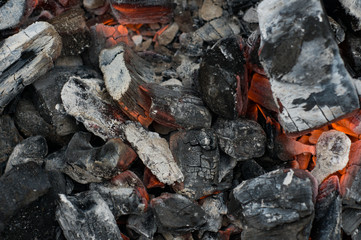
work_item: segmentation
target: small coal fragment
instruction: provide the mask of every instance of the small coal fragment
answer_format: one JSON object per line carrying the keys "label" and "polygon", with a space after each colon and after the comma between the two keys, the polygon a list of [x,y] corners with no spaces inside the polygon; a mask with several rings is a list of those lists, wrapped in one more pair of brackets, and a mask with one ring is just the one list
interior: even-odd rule
{"label": "small coal fragment", "polygon": [[44,170],[34,162],[30,162],[15,166],[14,168],[5,174],[0,178],[0,203],[0,231],[4,230],[4,223],[13,215],[20,209],[25,206],[36,200],[40,197],[47,193],[51,186],[48,179],[48,176]]}
{"label": "small coal fragment", "polygon": [[240,45],[242,40],[238,37],[233,37],[220,40],[211,48],[207,51],[202,60],[199,71],[199,85],[202,98],[211,111],[223,117],[230,119],[234,119],[245,113],[247,102],[248,83],[243,56]]}
{"label": "small coal fragment", "polygon": [[[279,121],[285,131],[294,134],[322,126],[359,108],[358,96],[351,77],[347,71],[341,58],[337,44],[320,0],[305,1],[301,0],[263,0],[258,7],[258,12],[262,43],[260,55],[261,62],[270,79],[273,95],[279,111]],[[317,58],[317,64],[313,63]]]}
{"label": "small coal fragment", "polygon": [[158,228],[158,232],[169,232],[178,234],[182,234],[190,231],[194,231],[200,229],[206,222],[206,214],[202,208],[198,205],[191,201],[187,198],[181,195],[177,194],[164,193],[159,197],[155,198],[151,200],[151,206],[153,207],[155,215]]}
{"label": "small coal fragment", "polygon": [[205,41],[208,42],[216,41],[222,38],[227,38],[232,36],[237,35],[240,33],[240,24],[237,18],[233,18],[221,17],[222,18],[215,19],[207,23],[195,31],[195,33]]}
{"label": "small coal fragment", "polygon": [[33,136],[35,137],[30,137],[24,140],[16,146],[10,156],[6,166],[5,172],[7,172],[17,165],[23,164],[27,162],[34,162],[41,166],[44,161],[44,159],[48,152],[48,148],[47,143],[45,138],[41,136]]}
{"label": "small coal fragment", "polygon": [[103,239],[122,240],[121,233],[109,208],[98,192],[94,191],[87,191],[74,195],[76,196],[66,196],[61,193],[56,214],[56,218],[60,225],[66,238],[67,239],[78,240]]}
{"label": "small coal fragment", "polygon": [[66,162],[62,171],[72,178],[74,180],[80,183],[84,184],[92,182],[100,182],[107,179],[110,179],[115,176],[120,172],[119,166],[119,162],[124,162],[129,161],[124,159],[124,157],[130,157],[132,162],[135,158],[134,151],[130,149],[131,154],[125,153],[121,150],[126,150],[130,148],[124,148],[124,143],[119,139],[110,139],[102,147],[94,147],[90,144],[91,134],[83,132],[77,132],[71,139],[65,153]]}
{"label": "small coal fragment", "polygon": [[266,172],[255,160],[251,159],[243,162],[241,167],[242,179],[246,180],[258,177],[266,173]]}
{"label": "small coal fragment", "polygon": [[157,229],[157,226],[155,220],[154,212],[152,208],[147,208],[149,209],[145,212],[138,215],[131,215],[128,217],[127,224],[127,228],[130,229],[141,236],[145,239],[153,239],[153,237]]}
{"label": "small coal fragment", "polygon": [[20,32],[4,40],[0,46],[0,84],[0,114],[6,105],[28,85],[32,83],[40,76],[44,74],[53,67],[53,62],[60,54],[62,44],[61,43],[61,38],[52,25],[45,22],[36,22]]}
{"label": "small coal fragment", "polygon": [[345,32],[341,25],[332,18],[328,16],[328,20],[330,24],[331,28],[334,33],[334,34],[337,44],[339,44],[345,40]]}
{"label": "small coal fragment", "polygon": [[84,15],[84,11],[79,7],[75,7],[77,8],[72,8],[53,18],[48,21],[51,23],[57,31],[61,37],[63,42],[62,55],[77,55],[81,54],[84,50],[90,46],[90,35],[88,27],[87,27]]}
{"label": "small coal fragment", "polygon": [[173,155],[184,175],[184,182],[176,184],[173,188],[178,193],[186,196],[192,199],[197,199],[209,195],[218,190],[222,190],[227,187],[227,184],[219,184],[218,177],[218,173],[220,157],[216,136],[211,129],[203,129],[199,130],[180,131],[171,135],[170,140],[170,147]]}
{"label": "small coal fragment", "polygon": [[220,182],[228,176],[230,176],[232,179],[233,177],[233,169],[236,167],[237,163],[237,159],[232,158],[222,152],[220,152],[220,161],[219,168],[218,181]]}
{"label": "small coal fragment", "polygon": [[228,205],[228,213],[234,220],[235,224],[238,220],[243,230],[241,239],[308,239],[314,214],[314,205],[313,198],[317,195],[313,193],[315,183],[310,178],[310,174],[302,170],[296,169],[291,170],[276,170],[252,179],[244,181],[233,190],[231,196],[231,200]]}
{"label": "small coal fragment", "polygon": [[358,1],[342,0],[338,0],[341,4],[342,6],[349,15],[352,16],[352,20],[351,22],[352,28],[354,31],[358,31],[361,30],[361,15],[360,10],[361,12],[361,6],[359,2]]}
{"label": "small coal fragment", "polygon": [[161,45],[167,45],[171,43],[174,39],[179,29],[178,23],[174,22],[163,31],[157,38],[158,43]]}
{"label": "small coal fragment", "polygon": [[22,138],[17,129],[15,126],[13,119],[8,115],[2,115],[4,116],[0,116],[0,137],[1,135],[0,142],[0,163],[5,162],[8,158],[13,150],[13,149],[22,139]]}
{"label": "small coal fragment", "polygon": [[117,105],[107,93],[104,82],[102,80],[94,78],[88,79],[87,78],[71,77],[69,81],[64,85],[60,95],[66,112],[76,118],[80,123],[81,121],[89,131],[104,139],[117,138],[122,137],[121,127],[126,118]]}
{"label": "small coal fragment", "polygon": [[220,149],[230,156],[239,160],[245,160],[263,156],[265,152],[266,138],[265,133],[262,128],[257,122],[250,120],[241,119],[233,120],[229,120],[218,118],[213,128],[218,138],[219,142]]}
{"label": "small coal fragment", "polygon": [[197,128],[209,128],[211,125],[212,117],[210,112],[204,105],[201,99],[197,96],[195,90],[184,88],[180,86],[163,86],[153,83],[141,86],[142,91],[146,94],[150,96],[152,105],[149,110],[150,116],[155,121],[165,126],[175,128],[184,128],[188,129]]}
{"label": "small coal fragment", "polygon": [[206,212],[206,218],[207,222],[206,225],[201,228],[202,232],[206,231],[213,232],[218,232],[222,226],[223,215],[227,215],[227,208],[225,200],[225,197],[223,193],[218,193],[220,194],[213,195],[201,200],[201,205],[202,209]]}
{"label": "small coal fragment", "polygon": [[341,220],[340,222],[342,211],[342,201],[340,193],[340,188],[339,181],[337,176],[332,176],[324,181],[319,187],[319,192],[316,200],[315,211],[315,216],[314,220],[311,234],[311,238],[316,240],[341,239]]}
{"label": "small coal fragment", "polygon": [[142,182],[135,174],[130,171],[126,171],[114,177],[111,182],[95,183],[90,184],[90,189],[98,192],[106,202],[108,205],[115,218],[117,218],[123,215],[136,214],[141,214],[147,210],[148,203],[149,197]]}

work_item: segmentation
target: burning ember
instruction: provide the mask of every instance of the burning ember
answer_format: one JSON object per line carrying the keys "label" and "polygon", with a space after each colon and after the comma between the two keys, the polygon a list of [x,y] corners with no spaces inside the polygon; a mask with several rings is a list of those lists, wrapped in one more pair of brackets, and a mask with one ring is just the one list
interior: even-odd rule
{"label": "burning ember", "polygon": [[0,164],[0,239],[201,239],[361,239],[361,112],[360,108],[361,78],[360,38],[361,20],[360,7],[352,1],[342,0],[327,1],[315,0],[146,0],[0,0]]}

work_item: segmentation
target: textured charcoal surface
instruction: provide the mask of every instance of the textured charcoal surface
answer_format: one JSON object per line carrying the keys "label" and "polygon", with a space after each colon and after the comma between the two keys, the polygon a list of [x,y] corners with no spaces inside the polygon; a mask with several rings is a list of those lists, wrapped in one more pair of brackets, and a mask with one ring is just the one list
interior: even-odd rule
{"label": "textured charcoal surface", "polygon": [[0,142],[0,163],[5,162],[8,158],[13,150],[13,149],[22,139],[22,138],[17,129],[15,126],[13,119],[8,115],[2,115],[4,116],[0,116],[0,137],[1,135]]}
{"label": "textured charcoal surface", "polygon": [[219,140],[219,145],[221,150],[230,156],[238,160],[245,160],[263,156],[265,152],[266,138],[265,132],[262,128],[257,122],[250,120],[241,119],[233,120],[229,120],[218,118],[213,127],[214,130]]}
{"label": "textured charcoal surface", "polygon": [[[325,124],[359,108],[359,102],[355,88],[341,58],[337,45],[325,14],[319,0],[312,0],[305,2],[301,0],[264,0],[258,7],[259,20],[262,42],[262,50],[260,54],[261,61],[270,79],[274,98],[278,106],[280,123],[287,132],[294,133],[308,130]],[[313,64],[315,59],[318,64]]]}
{"label": "textured charcoal surface", "polygon": [[201,206],[206,213],[207,218],[206,216],[207,223],[201,229],[202,232],[207,231],[214,232],[218,232],[222,226],[222,224],[223,216],[227,214],[227,209],[224,192],[216,195],[210,196],[206,198],[201,201]]}
{"label": "textured charcoal surface", "polygon": [[152,239],[154,234],[157,230],[157,226],[155,220],[154,212],[152,208],[147,208],[149,209],[145,212],[139,215],[130,215],[127,220],[127,228],[130,229],[138,234],[145,239]]}
{"label": "textured charcoal surface", "polygon": [[13,28],[20,24],[20,23],[23,18],[24,13],[26,12],[27,4],[26,0],[14,0],[10,1],[1,1],[0,8],[0,30],[3,30],[9,28]]}
{"label": "textured charcoal surface", "polygon": [[243,182],[232,191],[231,200],[228,204],[229,214],[245,228],[241,235],[246,239],[259,239],[267,236],[267,239],[308,239],[312,222],[314,216],[313,187],[311,181],[308,177],[303,178],[297,177],[306,174],[303,170],[277,170]]}
{"label": "textured charcoal surface", "polygon": [[56,212],[56,218],[60,225],[66,238],[74,240],[101,239],[107,239],[122,240],[120,232],[113,215],[105,201],[104,201],[97,191],[87,191],[74,195],[76,196],[66,196],[60,193],[60,198]]}
{"label": "textured charcoal surface", "polygon": [[243,162],[242,161],[241,169],[242,179],[246,180],[250,179],[255,178],[266,173],[266,172],[255,160],[251,159]]}

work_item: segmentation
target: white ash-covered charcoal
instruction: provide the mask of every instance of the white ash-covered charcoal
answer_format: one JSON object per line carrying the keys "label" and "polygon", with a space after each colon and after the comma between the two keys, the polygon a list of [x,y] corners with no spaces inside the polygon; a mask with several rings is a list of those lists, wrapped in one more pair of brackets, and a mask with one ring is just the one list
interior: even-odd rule
{"label": "white ash-covered charcoal", "polygon": [[349,160],[349,154],[351,145],[351,141],[348,136],[344,133],[339,131],[332,130],[322,133],[317,142],[316,146],[316,150],[317,162],[315,168],[311,172],[312,175],[315,176],[320,185],[324,179],[331,174],[335,172],[343,169],[347,164]]}
{"label": "white ash-covered charcoal", "polygon": [[259,165],[255,160],[251,159],[243,162],[242,161],[241,169],[242,179],[246,180],[250,179],[255,178],[262,175],[266,173],[262,166]]}
{"label": "white ash-covered charcoal", "polygon": [[110,49],[103,49],[99,56],[99,66],[103,73],[107,90],[114,100],[116,100],[121,108],[127,116],[133,120],[138,121],[144,126],[148,127],[152,120],[149,116],[148,108],[150,104],[143,99],[139,86],[146,83],[154,82],[154,71],[150,63],[147,62],[133,52],[130,48],[122,44]]}
{"label": "white ash-covered charcoal", "polygon": [[240,37],[231,37],[219,41],[204,54],[199,71],[199,85],[202,98],[210,110],[223,117],[230,119],[234,119],[241,115],[245,114],[247,103],[248,82],[244,59],[240,44],[242,40]]}
{"label": "white ash-covered charcoal", "polygon": [[86,24],[86,20],[84,15],[84,11],[79,7],[75,7],[77,8],[72,8],[49,20],[49,23],[51,23],[57,31],[61,37],[63,42],[62,55],[77,55],[81,54],[84,50],[90,46],[90,35],[89,30]]}
{"label": "white ash-covered charcoal", "polygon": [[49,182],[48,176],[44,170],[37,164],[33,162],[30,162],[16,166],[11,170],[5,174],[0,178],[0,192],[1,190],[0,199],[0,231],[3,230],[5,221],[14,214],[18,210],[36,200],[40,197],[47,193],[51,186]]}
{"label": "white ash-covered charcoal", "polygon": [[212,117],[210,111],[205,107],[201,98],[197,96],[197,94],[194,90],[178,86],[164,86],[154,83],[146,84],[141,86],[142,91],[151,98],[151,105],[149,110],[149,114],[152,119],[162,125],[173,128],[184,128],[188,129],[199,128],[209,128],[211,125]]}
{"label": "white ash-covered charcoal", "polygon": [[258,10],[262,43],[260,56],[262,64],[270,79],[274,99],[278,106],[280,123],[287,132],[297,134],[326,124],[350,113],[359,108],[359,100],[351,77],[347,71],[341,58],[339,50],[320,0],[311,0],[306,2],[301,0],[265,0],[259,4]]}
{"label": "white ash-covered charcoal", "polygon": [[12,152],[14,148],[22,139],[22,138],[17,129],[15,126],[13,119],[8,115],[2,115],[4,116],[0,116],[0,137],[1,135],[0,142],[0,163],[2,163],[6,161]]}
{"label": "white ash-covered charcoal", "polygon": [[123,240],[121,234],[114,217],[108,206],[99,193],[95,191],[88,191],[80,193],[73,196],[67,196],[61,193],[56,213],[56,218],[59,223],[64,235],[66,239],[78,240],[101,239]]}
{"label": "white ash-covered charcoal", "polygon": [[30,137],[22,141],[17,145],[15,147],[9,158],[6,166],[5,173],[9,171],[14,167],[17,165],[23,164],[27,162],[34,162],[38,164],[38,165],[42,165],[44,161],[44,159],[48,152],[48,146],[45,138],[39,135],[37,136]]}
{"label": "white ash-covered charcoal", "polygon": [[138,239],[153,239],[154,234],[157,230],[157,226],[155,220],[154,212],[152,208],[149,207],[147,211],[138,215],[133,214],[128,217],[126,227],[132,231],[140,236]]}
{"label": "white ash-covered charcoal", "polygon": [[33,84],[35,91],[35,101],[40,114],[48,123],[54,126],[57,135],[61,136],[65,136],[69,134],[74,133],[78,130],[75,120],[71,116],[67,115],[62,105],[61,95],[61,91],[65,83],[73,76],[77,76],[81,78],[94,78],[99,77],[99,74],[93,70],[83,67],[56,67],[48,72],[37,80]]}
{"label": "white ash-covered charcoal", "polygon": [[244,181],[232,190],[230,202],[228,204],[228,215],[234,219],[234,223],[240,224],[242,229],[242,239],[308,239],[314,214],[314,203],[317,192],[317,184],[310,174],[305,171],[297,169],[289,169],[287,170],[276,170],[252,179]]}
{"label": "white ash-covered charcoal", "polygon": [[218,2],[211,0],[204,0],[202,6],[199,10],[199,17],[206,21],[208,21],[221,17],[223,13],[223,10],[221,6],[222,2]]}
{"label": "white ash-covered charcoal", "polygon": [[199,130],[180,131],[171,135],[169,142],[172,153],[184,176],[184,182],[175,184],[172,188],[178,193],[184,195],[191,199],[197,199],[211,194],[217,191],[230,187],[227,183],[220,183],[218,179],[219,164],[220,160],[220,155],[217,142],[217,138],[214,132],[210,129],[203,129]]}
{"label": "white ash-covered charcoal", "polygon": [[104,81],[100,79],[92,78],[91,79],[75,77],[71,77],[69,81],[64,85],[60,95],[66,112],[84,125],[89,131],[105,140],[108,139],[122,137],[121,127],[126,118],[115,102],[108,93],[105,87]]}
{"label": "white ash-covered charcoal", "polygon": [[129,171],[125,171],[118,175],[113,178],[110,182],[94,183],[90,184],[90,189],[98,192],[106,202],[108,205],[115,218],[117,218],[123,215],[136,214],[141,214],[147,210],[149,197],[142,182],[133,172]]}
{"label": "white ash-covered charcoal", "polygon": [[344,9],[345,9],[346,13],[352,16],[351,26],[354,31],[360,31],[361,29],[361,3],[357,0],[339,0],[338,3],[339,1]]}
{"label": "white ash-covered charcoal", "polygon": [[0,47],[0,114],[7,104],[28,85],[34,82],[39,77],[44,74],[53,67],[53,62],[60,54],[62,46],[61,38],[52,25],[45,22],[36,22],[20,32],[4,40]]}
{"label": "white ash-covered charcoal", "polygon": [[221,118],[218,118],[213,127],[214,130],[218,138],[220,149],[224,152],[230,156],[239,160],[245,160],[263,156],[265,152],[266,139],[266,135],[264,131],[260,125],[256,122],[251,120],[241,119],[233,120],[229,120]]}
{"label": "white ash-covered charcoal", "polygon": [[167,184],[172,184],[176,182],[183,182],[184,178],[183,174],[178,165],[174,159],[170,150],[168,142],[157,133],[149,131],[142,127],[139,123],[132,122],[128,121],[123,127],[124,134],[126,139],[136,151],[139,157],[147,168],[157,177],[160,182]]}
{"label": "white ash-covered charcoal", "polygon": [[158,197],[151,200],[151,206],[153,207],[155,215],[158,228],[158,232],[162,233],[166,233],[168,232],[178,234],[183,234],[192,231],[199,230],[206,222],[206,213],[199,205],[194,202],[183,196],[178,194],[162,193],[162,195]]}
{"label": "white ash-covered charcoal", "polygon": [[233,18],[221,17],[222,18],[215,19],[207,23],[195,31],[195,34],[202,38],[204,41],[209,42],[216,41],[222,38],[227,38],[240,33],[240,24],[237,18]]}
{"label": "white ash-covered charcoal", "polygon": [[341,239],[341,220],[340,222],[342,211],[342,201],[340,193],[340,189],[339,180],[337,176],[332,176],[325,181],[319,186],[319,190],[318,195],[316,199],[315,212],[315,216],[311,233],[311,239]]}
{"label": "white ash-covered charcoal", "polygon": [[3,0],[0,4],[0,31],[3,30],[10,28],[16,28],[24,20],[30,15],[36,6],[36,2],[31,1],[27,0]]}
{"label": "white ash-covered charcoal", "polygon": [[206,213],[206,218],[207,224],[206,222],[205,226],[201,227],[201,232],[209,231],[210,232],[217,232],[221,229],[222,225],[223,216],[227,214],[227,208],[224,193],[218,193],[220,194],[213,195],[201,200],[200,204],[202,208]]}
{"label": "white ash-covered charcoal", "polygon": [[[121,171],[119,167],[120,163],[127,161],[123,158],[130,157],[132,162],[136,156],[132,153],[132,149],[124,147],[125,143],[120,139],[110,139],[102,147],[94,147],[90,144],[91,134],[84,132],[76,132],[73,136],[69,143],[65,153],[66,162],[62,171],[76,181],[80,183],[85,184],[92,182],[102,182],[103,180],[110,179],[115,176]],[[131,150],[131,154],[127,153]]]}
{"label": "white ash-covered charcoal", "polygon": [[192,57],[198,57],[202,55],[203,53],[203,45],[204,41],[203,40],[200,36],[193,32],[186,32],[188,33],[183,32],[179,37],[179,41],[180,45],[181,46],[180,51],[187,56]]}

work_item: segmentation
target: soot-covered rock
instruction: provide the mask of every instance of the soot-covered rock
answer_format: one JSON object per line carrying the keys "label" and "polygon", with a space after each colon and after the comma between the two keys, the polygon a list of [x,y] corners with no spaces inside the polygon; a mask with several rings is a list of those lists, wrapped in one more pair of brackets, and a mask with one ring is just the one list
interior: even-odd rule
{"label": "soot-covered rock", "polygon": [[266,139],[266,135],[261,126],[257,122],[250,120],[241,119],[233,120],[229,120],[218,118],[216,122],[213,127],[218,138],[219,142],[220,149],[224,152],[230,156],[239,160],[245,160],[263,156],[265,152]]}
{"label": "soot-covered rock", "polygon": [[0,163],[5,162],[8,158],[13,150],[14,147],[20,142],[22,138],[17,129],[15,126],[13,119],[8,115],[2,115],[4,116],[0,116],[0,137],[1,135],[0,142]]}
{"label": "soot-covered rock", "polygon": [[177,194],[164,193],[159,197],[155,198],[151,200],[151,204],[154,210],[155,215],[158,228],[158,232],[169,232],[179,234],[185,233],[190,231],[194,231],[200,229],[206,222],[206,214],[202,208],[198,205],[187,198],[181,195]]}
{"label": "soot-covered rock", "polygon": [[174,157],[183,172],[184,178],[184,182],[177,184],[173,187],[177,192],[186,196],[192,199],[198,199],[204,196],[211,194],[217,190],[223,190],[227,184],[219,184],[218,177],[220,157],[216,136],[211,129],[203,129],[201,130],[180,131],[171,135],[170,142],[170,147]]}
{"label": "soot-covered rock", "polygon": [[35,162],[39,165],[40,165],[44,162],[44,158],[47,154],[48,152],[48,148],[47,143],[44,137],[40,136],[33,136],[35,137],[30,137],[24,140],[16,146],[10,156],[6,166],[5,172],[7,172],[11,170],[14,166],[22,164],[31,161],[31,162]]}
{"label": "soot-covered rock", "polygon": [[51,186],[49,181],[48,176],[44,170],[34,162],[30,162],[16,166],[11,170],[5,174],[0,178],[0,203],[0,231],[3,230],[5,221],[9,219],[16,212],[23,207],[36,200],[40,197],[47,193]]}
{"label": "soot-covered rock", "polygon": [[244,113],[247,103],[248,80],[244,65],[245,63],[240,45],[242,40],[237,37],[223,39],[216,43],[213,47],[208,50],[202,59],[199,71],[199,85],[202,98],[211,111],[223,117],[230,119],[234,119],[238,116]]}
{"label": "soot-covered rock", "polygon": [[97,239],[107,239],[122,240],[120,232],[113,215],[105,201],[102,198],[98,192],[94,191],[87,191],[74,195],[76,196],[66,196],[61,193],[59,203],[56,213],[56,218],[62,228],[64,236],[68,239],[78,240]]}
{"label": "soot-covered rock", "polygon": [[139,239],[153,239],[153,236],[157,230],[157,226],[155,220],[154,212],[152,208],[148,208],[148,210],[143,213],[142,212],[139,216],[134,214],[129,216],[127,220],[127,228],[131,230],[142,237],[144,237]]}
{"label": "soot-covered rock", "polygon": [[310,180],[312,176],[308,173],[302,170],[294,169],[295,170],[277,170],[243,182],[232,191],[231,200],[228,205],[228,212],[231,217],[234,218],[235,222],[243,226],[242,239],[308,239],[314,214],[314,205],[313,198],[315,197],[314,188],[318,184],[315,184],[315,180]]}
{"label": "soot-covered rock", "polygon": [[296,133],[318,127],[345,115],[359,108],[359,103],[357,94],[351,78],[345,67],[340,55],[339,50],[320,0],[311,0],[306,2],[301,0],[265,0],[259,4],[258,11],[262,43],[260,56],[262,64],[270,79],[274,99],[278,106],[280,123],[287,132]]}
{"label": "soot-covered rock", "polygon": [[[119,139],[114,139],[108,140],[102,147],[94,147],[90,144],[91,134],[83,132],[77,132],[73,137],[69,143],[65,153],[66,162],[62,170],[65,173],[77,182],[84,184],[92,182],[100,182],[107,179],[110,179],[115,176],[120,172],[120,168],[118,168],[120,162],[125,162],[124,157],[131,157],[130,162],[134,160],[136,156],[133,150],[128,147],[124,147],[125,144]],[[132,154],[127,154],[129,150]]]}

